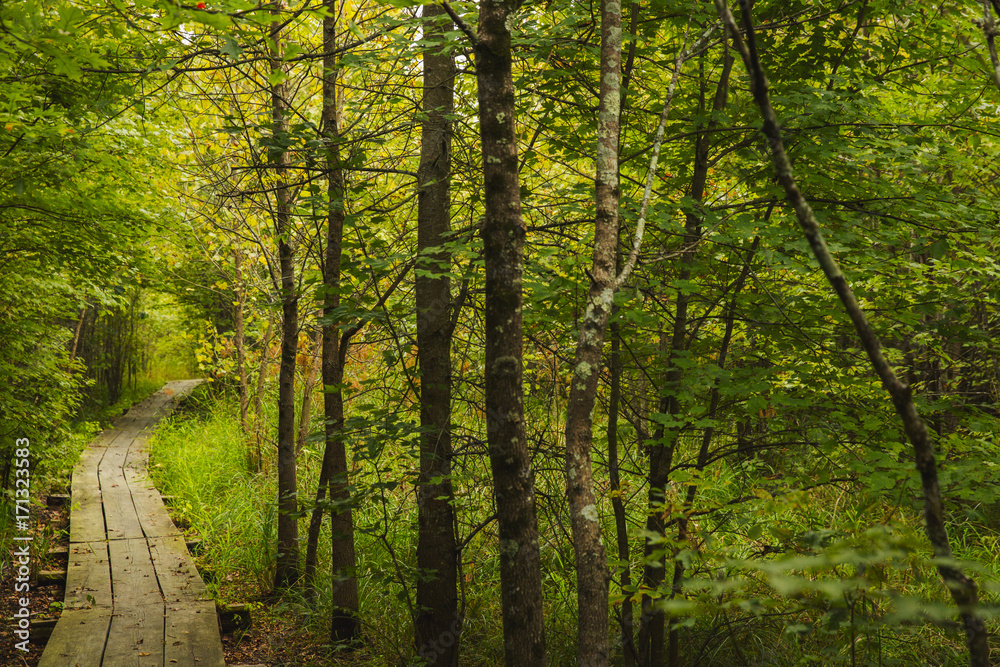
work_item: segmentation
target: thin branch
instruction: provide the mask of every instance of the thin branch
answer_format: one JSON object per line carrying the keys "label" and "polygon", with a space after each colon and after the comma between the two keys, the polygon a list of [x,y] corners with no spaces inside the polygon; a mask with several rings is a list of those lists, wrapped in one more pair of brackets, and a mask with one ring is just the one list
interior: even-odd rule
{"label": "thin branch", "polygon": [[[678,54],[675,60],[674,69],[652,148],[652,152],[637,224],[633,238],[632,249],[619,275],[615,280],[615,290],[621,288],[628,280],[637,262],[643,238],[647,212],[650,200],[666,124],[672,104],[683,63],[702,48],[718,26],[714,25],[707,29],[689,49],[682,49]],[[686,28],[684,42],[687,43],[687,30]]]}
{"label": "thin branch", "polygon": [[446,0],[441,0],[440,3],[442,7],[451,18],[456,25],[465,33],[474,47],[480,46],[480,41],[476,33],[472,29],[457,13]]}

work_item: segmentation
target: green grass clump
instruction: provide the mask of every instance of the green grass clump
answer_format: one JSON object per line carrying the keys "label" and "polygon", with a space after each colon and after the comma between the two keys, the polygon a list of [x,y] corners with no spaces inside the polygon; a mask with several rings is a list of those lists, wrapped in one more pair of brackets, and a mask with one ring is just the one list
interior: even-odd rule
{"label": "green grass clump", "polygon": [[[189,399],[179,417],[164,421],[150,442],[151,474],[161,494],[177,497],[174,504],[175,515],[204,541],[202,559],[213,575],[209,580],[242,582],[259,591],[267,587],[274,562],[272,542],[275,524],[273,500],[276,488],[269,477],[248,472],[238,417],[230,402],[213,400],[209,387],[201,386]],[[219,593],[219,583],[210,583],[210,587]]]}

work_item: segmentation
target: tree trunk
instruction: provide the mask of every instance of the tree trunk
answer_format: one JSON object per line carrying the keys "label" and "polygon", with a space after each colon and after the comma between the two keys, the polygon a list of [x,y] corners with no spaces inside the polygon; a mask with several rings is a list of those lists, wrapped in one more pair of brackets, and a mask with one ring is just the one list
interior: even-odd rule
{"label": "tree trunk", "polygon": [[444,43],[445,33],[453,27],[443,8],[436,4],[424,4],[424,40],[441,41],[424,53],[421,154],[418,176],[418,262],[415,281],[416,299],[418,360],[420,368],[420,410],[421,428],[418,503],[417,582],[415,632],[418,656],[433,665],[457,666],[462,622],[458,615],[456,571],[457,552],[451,478],[451,390],[450,263],[450,253],[444,248],[450,229],[451,124],[447,116],[453,112],[455,61]]}
{"label": "tree trunk", "polygon": [[[665,565],[653,556],[658,548],[651,536],[664,534],[665,524],[660,507],[664,500],[664,490],[672,463],[673,447],[664,445],[665,429],[660,424],[652,436],[652,442],[646,441],[649,453],[649,471],[647,479],[648,493],[648,504],[645,528],[646,537],[644,548],[643,588],[654,591],[663,580]],[[662,612],[654,610],[652,597],[643,594],[640,602],[641,610],[638,637],[639,664],[643,667],[657,667],[663,663],[663,643],[664,617]],[[661,395],[657,409],[660,414],[670,414],[671,406],[667,387],[660,387]],[[661,332],[659,344],[661,355],[670,356],[672,346],[665,332]]]}
{"label": "tree trunk", "polygon": [[[296,292],[293,235],[291,216],[291,191],[287,184],[290,159],[288,151],[276,145],[271,147],[271,160],[276,171],[277,183],[275,190],[275,226],[278,248],[282,313],[281,348],[279,374],[277,470],[278,474],[278,516],[277,520],[278,552],[275,574],[275,589],[280,590],[288,587],[299,578],[299,565],[295,439],[295,375],[298,335],[298,296]],[[277,144],[283,142],[288,130],[289,90],[283,81],[272,85],[273,141]],[[271,71],[276,74],[283,71],[280,25],[283,3],[279,1],[274,12],[275,19],[272,30],[273,50],[271,56]]]}
{"label": "tree trunk", "polygon": [[987,42],[988,52],[990,56],[991,72],[991,76],[999,93],[1000,91],[1000,58],[998,56],[995,39],[1000,32],[997,27],[995,20],[990,9],[990,1],[998,13],[1000,13],[1000,2],[997,0],[982,0],[984,16],[982,25]]}
{"label": "tree trunk", "polygon": [[[711,131],[715,125],[713,119],[726,105],[728,98],[728,82],[733,60],[728,51],[724,57],[723,67],[713,101],[711,112],[707,125],[702,127],[696,136],[694,149],[695,159],[689,197],[695,206],[700,206],[704,198],[708,173],[710,165],[709,154]],[[695,247],[701,237],[702,229],[702,216],[699,210],[690,210],[686,216],[686,242],[689,247],[682,260],[681,280],[687,281],[690,276],[690,269],[694,259]],[[668,663],[671,667],[677,667],[679,649],[677,628],[670,628],[669,638]],[[680,585],[684,570],[683,563],[674,560],[674,575],[671,590],[671,598],[680,594]],[[706,81],[702,59],[699,110],[704,115]],[[687,320],[688,296],[678,296],[678,313],[683,308],[683,319]],[[671,369],[672,380],[667,386],[672,390],[680,380],[680,369],[675,366]],[[683,330],[679,333],[675,328],[675,341],[680,341],[680,345],[674,348],[673,354],[677,353],[685,347]],[[686,539],[686,522],[681,521],[679,539]],[[674,401],[673,414],[680,414],[680,406]]]}
{"label": "tree trunk", "polygon": [[534,496],[534,478],[524,422],[522,375],[522,285],[524,226],[521,212],[510,33],[506,25],[517,5],[507,0],[485,0],[480,4],[478,37],[475,42],[480,131],[483,156],[485,218],[482,229],[485,263],[485,412],[499,533],[501,597],[506,665],[525,667],[546,664],[540,558]]}
{"label": "tree trunk", "polygon": [[331,544],[332,596],[331,641],[338,642],[356,640],[360,630],[355,544],[346,452],[343,430],[344,406],[342,387],[348,335],[341,337],[339,328],[332,318],[340,305],[342,243],[344,219],[345,176],[340,164],[337,95],[336,23],[339,12],[336,0],[325,0],[327,14],[324,18],[324,57],[322,129],[327,146],[327,183],[328,205],[327,234],[323,275],[324,282],[322,344],[322,377],[324,388],[325,447],[315,505],[310,518],[307,546],[306,578],[314,595],[318,540],[326,504],[331,506]]}
{"label": "tree trunk", "polygon": [[576,562],[578,611],[577,643],[578,665],[597,667],[608,663],[608,590],[609,578],[591,466],[592,416],[602,361],[602,352],[608,322],[614,301],[617,263],[619,186],[618,151],[620,132],[621,60],[622,35],[621,26],[621,4],[616,0],[602,0],[601,75],[600,80],[595,184],[596,216],[591,282],[585,311],[581,320],[568,401],[565,433],[566,447],[565,472]]}
{"label": "tree trunk", "polygon": [[611,344],[609,405],[608,422],[608,459],[611,499],[615,522],[618,559],[624,564],[619,580],[621,592],[626,596],[622,603],[620,620],[624,667],[633,667],[636,659],[636,651],[633,628],[633,606],[631,598],[627,591],[632,585],[630,564],[630,552],[625,505],[621,493],[618,436],[619,409],[621,397],[621,385],[622,365],[620,351],[620,334],[618,322],[612,320],[610,327]]}
{"label": "tree trunk", "polygon": [[237,358],[237,369],[239,377],[238,393],[239,397],[241,433],[245,442],[250,434],[248,382],[246,363],[246,356],[244,322],[245,291],[243,283],[242,266],[242,251],[237,247],[234,252],[235,275],[234,279],[236,294],[235,330],[234,335]]}
{"label": "tree trunk", "polygon": [[273,333],[274,321],[270,313],[268,313],[268,324],[261,345],[261,356],[258,368],[253,407],[253,441],[247,453],[248,468],[254,472],[258,472],[262,469],[263,458],[262,454],[264,421],[263,410],[263,394],[267,371],[267,367],[270,362],[270,343]]}
{"label": "tree trunk", "polygon": [[77,325],[75,328],[75,332],[69,356],[70,361],[74,360],[77,354],[82,331],[87,312],[87,308],[86,307],[81,310]]}
{"label": "tree trunk", "polygon": [[296,445],[296,454],[299,454],[305,445],[309,434],[311,417],[312,401],[312,395],[315,388],[316,368],[321,362],[317,362],[317,357],[321,358],[322,344],[322,331],[318,331],[315,335],[309,358],[304,370],[303,385],[303,393]]}

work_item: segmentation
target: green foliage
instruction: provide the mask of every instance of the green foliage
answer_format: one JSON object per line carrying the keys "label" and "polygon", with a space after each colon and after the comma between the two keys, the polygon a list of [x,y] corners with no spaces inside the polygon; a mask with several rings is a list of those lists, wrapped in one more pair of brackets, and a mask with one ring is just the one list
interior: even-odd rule
{"label": "green foliage", "polygon": [[[301,357],[315,328],[327,322],[353,334],[344,383],[363,618],[370,664],[411,659],[416,530],[415,493],[418,385],[412,276],[448,274],[454,291],[453,470],[463,575],[463,664],[497,665],[502,652],[496,541],[483,404],[482,251],[476,231],[483,215],[473,55],[461,30],[449,31],[445,46],[458,57],[453,155],[451,264],[413,270],[417,124],[427,116],[417,97],[420,53],[428,44],[411,1],[356,6],[338,32],[339,136],[329,139],[320,118],[319,13],[300,3],[287,11],[285,71],[273,76],[267,65],[271,7],[238,0],[194,4],[152,0],[85,7],[61,0],[0,5],[0,241],[0,455],[16,436],[38,441],[43,473],[64,470],[96,423],[161,379],[211,373],[227,391],[238,384],[237,343],[243,343],[251,389],[261,373],[263,414],[244,434],[233,395],[203,391],[188,413],[164,426],[153,442],[157,481],[204,540],[220,598],[266,589],[274,562],[273,386],[267,330],[277,330],[273,155],[288,151],[299,304],[302,314]],[[710,111],[728,50],[718,39],[684,66],[667,129],[639,266],[615,301],[623,364],[618,435],[629,552],[630,590],[612,590],[616,607],[648,595],[678,629],[681,656],[690,664],[948,664],[961,661],[962,644],[921,531],[919,480],[899,423],[779,193],[741,68],[734,67],[722,110]],[[1000,502],[997,440],[997,330],[1000,312],[996,109],[969,9],[947,1],[938,10],[878,0],[835,8],[811,1],[754,3],[761,52],[799,183],[894,365],[911,386],[936,440],[956,557],[978,577],[994,628]],[[553,664],[573,662],[576,592],[561,460],[568,368],[587,289],[594,211],[592,167],[599,65],[597,5],[559,1],[524,5],[513,21],[522,206],[527,227],[524,264],[525,410],[535,466],[550,655]],[[688,28],[689,3],[655,0],[626,29],[629,88],[622,109],[622,249],[635,227],[650,143],[677,52],[715,17],[699,4]],[[324,219],[331,206],[346,213],[339,307],[321,318]],[[607,546],[614,544],[607,452],[609,387],[602,381],[594,422],[594,460]],[[302,511],[310,509],[321,453],[322,416],[314,413],[300,461]],[[288,132],[273,132],[269,86],[280,78],[295,92]],[[672,464],[663,500],[647,503],[650,453],[667,446]],[[285,603],[322,634],[334,581],[322,579],[319,606],[289,596]],[[321,177],[334,140],[347,181],[344,199],[331,202]],[[710,160],[700,200],[692,182],[698,137]],[[262,473],[245,470],[251,442],[265,451]],[[646,564],[667,573],[660,586],[640,582]],[[680,342],[671,340],[682,302],[688,311]],[[642,533],[649,515],[662,517],[666,532]],[[475,6],[452,3],[475,26]],[[238,312],[246,330],[236,342]]]}

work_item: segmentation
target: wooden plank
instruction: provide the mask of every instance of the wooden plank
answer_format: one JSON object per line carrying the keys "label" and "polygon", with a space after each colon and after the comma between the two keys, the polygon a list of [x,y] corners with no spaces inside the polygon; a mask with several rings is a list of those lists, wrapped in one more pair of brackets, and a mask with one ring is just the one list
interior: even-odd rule
{"label": "wooden plank", "polygon": [[204,601],[209,599],[207,588],[199,574],[193,561],[188,553],[183,537],[176,536],[149,539],[150,549],[160,588],[168,606],[186,602]]}
{"label": "wooden plank", "polygon": [[173,659],[180,665],[210,665],[220,667],[225,666],[214,603],[210,598],[207,589],[187,551],[186,544],[182,536],[149,539],[158,578],[166,603],[165,664],[169,665]]}
{"label": "wooden plank", "polygon": [[162,604],[163,599],[147,541],[143,538],[127,540],[112,540],[107,543],[111,569],[111,577],[115,610],[136,606]]}
{"label": "wooden plank", "polygon": [[181,535],[181,531],[176,527],[166,510],[159,493],[153,488],[141,487],[137,488],[130,482],[133,500],[137,517],[144,535],[148,538],[155,538]]}
{"label": "wooden plank", "polygon": [[113,540],[108,542],[114,598],[114,613],[104,657],[105,665],[135,665],[143,667],[163,664],[164,618],[164,605],[148,545],[144,538],[135,539]]}
{"label": "wooden plank", "polygon": [[117,474],[111,473],[101,475],[101,495],[103,507],[107,539],[112,540],[122,540],[142,538],[143,534],[141,525],[137,515],[130,490],[123,474],[119,468]]}
{"label": "wooden plank", "polygon": [[39,667],[88,667],[101,665],[106,641],[111,621],[111,609],[100,607],[89,609],[68,609],[63,612],[48,641],[39,662]]}
{"label": "wooden plank", "polygon": [[122,433],[121,429],[113,428],[104,431],[85,449],[73,470],[71,482],[71,493],[70,542],[88,542],[103,541],[106,537],[103,507],[99,486],[98,467],[109,445]]}
{"label": "wooden plank", "polygon": [[149,476],[147,466],[148,462],[147,437],[141,436],[136,438],[129,450],[124,470],[126,480],[131,491],[134,507],[144,535],[149,538],[181,535],[181,531],[175,525],[167,512],[161,496]]}
{"label": "wooden plank", "polygon": [[92,471],[80,472],[74,470],[72,478],[72,498],[70,524],[70,543],[85,543],[102,541],[106,539],[106,530],[103,507],[103,503],[96,470]]}
{"label": "wooden plank", "polygon": [[202,601],[200,602],[188,602],[183,605],[167,605],[166,616],[164,659],[164,665],[180,665],[216,667],[226,667],[219,631],[214,601]]}
{"label": "wooden plank", "polygon": [[99,466],[98,473],[102,497],[107,537],[112,540],[125,539],[134,539],[143,537],[142,529],[136,513],[130,490],[123,469],[131,444],[141,431],[141,420],[135,420],[108,448]]}
{"label": "wooden plank", "polygon": [[110,610],[113,606],[111,577],[107,543],[102,542],[71,544],[67,564],[67,580],[64,601],[66,609],[76,609],[90,607],[104,607]]}
{"label": "wooden plank", "polygon": [[103,663],[92,663],[106,665],[110,667],[162,667],[164,663],[164,608],[162,604],[152,605],[132,606],[114,613],[103,658]]}

